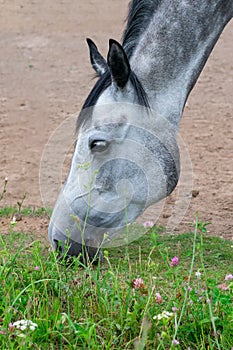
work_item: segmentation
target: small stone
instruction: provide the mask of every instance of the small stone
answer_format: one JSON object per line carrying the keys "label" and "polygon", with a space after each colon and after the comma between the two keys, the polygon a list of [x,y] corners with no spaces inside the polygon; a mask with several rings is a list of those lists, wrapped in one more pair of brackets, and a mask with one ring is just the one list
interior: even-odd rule
{"label": "small stone", "polygon": [[193,198],[196,198],[199,194],[199,190],[192,190],[192,192],[191,193]]}

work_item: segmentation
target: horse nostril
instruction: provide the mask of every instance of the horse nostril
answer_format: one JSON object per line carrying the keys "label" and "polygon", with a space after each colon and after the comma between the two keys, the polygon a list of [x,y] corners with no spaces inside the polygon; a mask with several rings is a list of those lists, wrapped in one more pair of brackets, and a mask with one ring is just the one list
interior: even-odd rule
{"label": "horse nostril", "polygon": [[57,252],[62,253],[62,245],[61,241],[59,241],[55,239],[53,239],[54,246],[56,251],[59,251]]}

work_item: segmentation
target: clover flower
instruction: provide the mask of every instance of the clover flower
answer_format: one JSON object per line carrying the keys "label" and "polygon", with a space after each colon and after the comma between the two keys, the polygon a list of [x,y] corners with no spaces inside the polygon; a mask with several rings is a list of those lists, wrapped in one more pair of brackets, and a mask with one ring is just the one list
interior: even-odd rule
{"label": "clover flower", "polygon": [[178,311],[178,308],[176,307],[172,307],[172,310],[174,313]]}
{"label": "clover flower", "polygon": [[156,293],[156,298],[155,302],[158,304],[163,303],[163,299],[161,295],[159,294],[161,293]]}
{"label": "clover flower", "polygon": [[35,323],[34,323],[30,320],[21,320],[14,322],[15,323],[9,325],[9,326],[14,327],[21,330],[22,331],[29,329],[29,330],[34,331],[38,325]]}
{"label": "clover flower", "polygon": [[137,279],[133,279],[131,283],[131,287],[135,290],[139,291],[140,294],[146,294],[144,295],[148,294],[148,288],[144,283],[143,279],[141,278],[135,278]]}
{"label": "clover flower", "polygon": [[173,267],[174,266],[178,266],[179,262],[179,258],[176,256],[174,256],[171,260],[170,266]]}
{"label": "clover flower", "polygon": [[227,274],[225,277],[225,281],[229,281],[229,280],[233,279],[233,275],[231,274]]}
{"label": "clover flower", "polygon": [[9,332],[13,332],[15,328],[16,327],[12,324],[14,323],[9,323],[8,328]]}
{"label": "clover flower", "polygon": [[199,279],[201,278],[201,272],[198,270],[195,274],[196,278]]}
{"label": "clover flower", "polygon": [[224,283],[222,284],[221,284],[220,288],[225,291],[226,290],[228,289],[227,285]]}
{"label": "clover flower", "polygon": [[144,288],[144,282],[142,278],[135,278],[137,279],[133,279],[132,284],[132,288],[135,289],[139,289]]}
{"label": "clover flower", "polygon": [[154,225],[153,221],[147,221],[143,223],[144,228],[148,228],[146,227],[152,228]]}
{"label": "clover flower", "polygon": [[179,344],[179,341],[175,339],[174,338],[173,343],[175,346]]}
{"label": "clover flower", "polygon": [[156,320],[167,319],[171,319],[173,317],[174,313],[166,311],[161,312],[163,313],[154,316],[153,319]]}

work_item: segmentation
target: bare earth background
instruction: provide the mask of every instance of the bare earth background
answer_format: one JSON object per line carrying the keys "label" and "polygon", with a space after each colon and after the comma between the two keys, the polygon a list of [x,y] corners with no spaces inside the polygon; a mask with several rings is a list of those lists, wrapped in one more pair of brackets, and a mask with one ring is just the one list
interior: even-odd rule
{"label": "bare earth background", "polygon": [[[100,50],[106,55],[109,37],[120,40],[127,11],[128,0],[77,1],[69,0],[64,1],[12,0],[0,0],[0,182],[0,190],[3,185],[5,177],[9,178],[6,196],[0,205],[15,205],[27,191],[26,206],[42,207],[39,184],[39,167],[44,148],[52,132],[69,116],[79,111],[93,83],[93,72],[89,62],[88,52],[85,38],[90,37],[96,41]],[[233,239],[233,83],[233,22],[231,22],[224,31],[195,87],[190,96],[183,117],[180,133],[190,153],[193,169],[193,197],[191,192],[183,194],[191,200],[183,219],[176,229],[180,232],[186,230],[198,211],[200,220],[213,222],[208,228],[211,234]],[[27,218],[18,225],[26,231],[34,230],[40,235],[46,235],[48,220],[44,218]],[[166,201],[163,211],[157,220],[158,224],[166,225],[175,207],[177,196],[176,191]],[[152,207],[138,220],[142,221],[154,219],[156,210]],[[5,232],[9,224],[6,219],[2,219],[1,224]]]}

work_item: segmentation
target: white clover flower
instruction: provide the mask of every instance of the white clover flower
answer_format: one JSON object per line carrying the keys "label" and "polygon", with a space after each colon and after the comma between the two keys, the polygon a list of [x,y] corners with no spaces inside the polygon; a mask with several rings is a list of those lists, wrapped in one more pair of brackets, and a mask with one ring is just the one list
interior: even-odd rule
{"label": "white clover flower", "polygon": [[13,323],[14,328],[15,326],[18,330],[19,329],[23,331],[27,329],[31,329],[29,330],[34,331],[35,329],[38,325],[35,323],[34,323],[30,320],[20,320]]}
{"label": "white clover flower", "polygon": [[28,328],[33,331],[34,331],[36,327],[33,325],[32,325]]}
{"label": "white clover flower", "polygon": [[173,312],[163,311],[162,313],[154,316],[153,319],[155,319],[160,320],[164,318],[164,319],[168,319],[172,318],[174,314]]}
{"label": "white clover flower", "polygon": [[199,279],[200,279],[202,274],[201,273],[199,270],[195,273],[196,278]]}
{"label": "white clover flower", "polygon": [[12,326],[16,326],[14,327],[18,328],[18,326],[20,326],[21,321],[17,321],[13,323]]}

